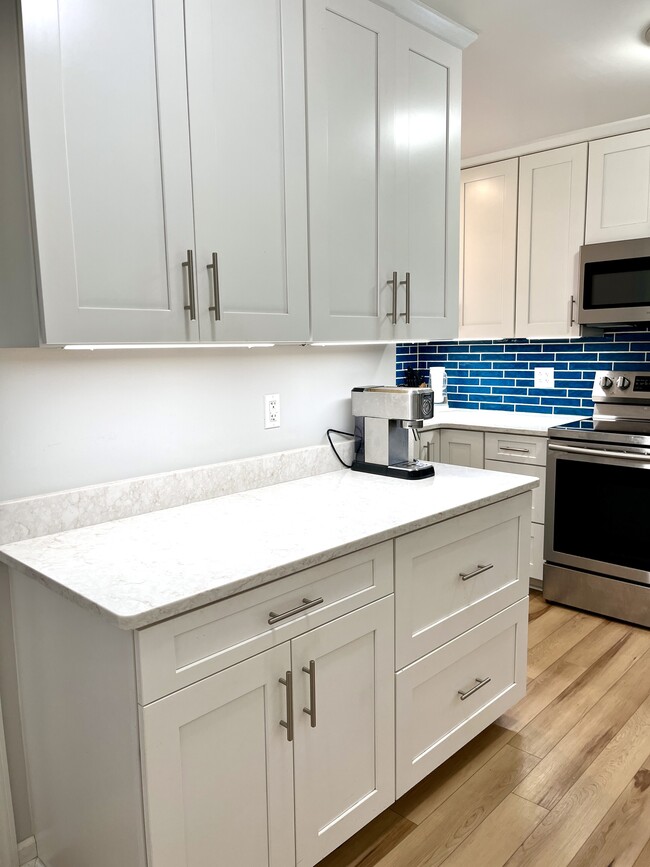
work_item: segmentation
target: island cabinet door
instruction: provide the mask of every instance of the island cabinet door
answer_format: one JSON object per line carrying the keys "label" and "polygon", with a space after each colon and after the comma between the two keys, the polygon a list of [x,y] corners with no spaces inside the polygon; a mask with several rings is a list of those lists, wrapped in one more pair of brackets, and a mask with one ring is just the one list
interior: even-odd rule
{"label": "island cabinet door", "polygon": [[310,632],[292,642],[292,658],[294,675],[296,838],[297,865],[311,867],[394,801],[394,655],[393,599],[391,595]]}
{"label": "island cabinet door", "polygon": [[292,746],[280,721],[287,721],[287,688],[281,683],[290,667],[289,643],[285,643],[144,707],[141,711],[142,753],[146,819],[150,867],[205,867],[210,864],[287,867],[295,862],[293,818]]}

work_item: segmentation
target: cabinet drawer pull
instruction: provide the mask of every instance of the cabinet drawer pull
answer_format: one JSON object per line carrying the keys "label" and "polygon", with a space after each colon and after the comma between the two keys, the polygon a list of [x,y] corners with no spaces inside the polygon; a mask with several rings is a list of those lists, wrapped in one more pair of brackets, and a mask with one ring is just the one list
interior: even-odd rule
{"label": "cabinet drawer pull", "polygon": [[468,580],[493,568],[494,568],[494,564],[490,564],[484,565],[479,564],[476,569],[470,572],[466,573],[459,573],[459,577],[464,581]]}
{"label": "cabinet drawer pull", "polygon": [[188,269],[188,286],[189,304],[184,305],[184,309],[190,312],[190,321],[196,321],[196,300],[194,274],[194,264],[193,251],[189,248],[187,251],[187,260],[182,263],[182,267]]}
{"label": "cabinet drawer pull", "polygon": [[394,270],[391,280],[387,281],[387,285],[392,285],[392,311],[387,315],[391,320],[391,322],[394,326],[397,322],[397,302],[398,280],[398,273]]}
{"label": "cabinet drawer pull", "polygon": [[472,695],[486,685],[491,682],[491,678],[489,677],[482,680],[477,678],[476,679],[476,685],[467,691],[458,691],[458,695],[460,696],[460,700],[463,701]]}
{"label": "cabinet drawer pull", "polygon": [[529,448],[523,448],[508,446],[503,446],[502,451],[513,452],[525,454],[531,453]]}
{"label": "cabinet drawer pull", "polygon": [[280,720],[280,725],[287,729],[287,742],[293,741],[294,735],[293,700],[293,693],[292,672],[288,669],[284,678],[279,678],[279,683],[286,687],[286,712],[287,720]]}
{"label": "cabinet drawer pull", "polygon": [[215,322],[221,321],[219,282],[218,259],[218,254],[214,251],[211,255],[211,264],[207,264],[207,269],[212,271],[212,275],[213,297],[214,301],[213,306],[209,306],[208,310],[214,313],[214,318]]}
{"label": "cabinet drawer pull", "polygon": [[405,285],[406,290],[406,294],[405,301],[406,301],[405,312],[399,316],[405,316],[405,322],[407,325],[410,324],[411,309],[411,297],[410,272],[406,272],[406,278],[403,282],[402,280],[399,285]]}
{"label": "cabinet drawer pull", "polygon": [[308,600],[307,598],[303,598],[302,604],[288,611],[278,614],[274,612],[269,612],[268,624],[272,625],[280,621],[302,612],[323,603],[323,597],[320,597],[314,600]]}
{"label": "cabinet drawer pull", "polygon": [[308,668],[303,665],[302,670],[303,672],[309,675],[310,683],[310,708],[303,707],[303,712],[311,717],[311,728],[316,727],[316,681],[315,662],[314,660],[310,660]]}

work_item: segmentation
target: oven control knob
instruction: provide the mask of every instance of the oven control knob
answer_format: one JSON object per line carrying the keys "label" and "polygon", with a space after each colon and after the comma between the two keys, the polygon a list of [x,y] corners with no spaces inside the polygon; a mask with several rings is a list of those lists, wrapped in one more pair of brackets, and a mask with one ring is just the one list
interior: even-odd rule
{"label": "oven control knob", "polygon": [[599,382],[600,386],[604,389],[608,389],[612,387],[613,383],[612,379],[607,376],[602,376]]}
{"label": "oven control knob", "polygon": [[630,385],[630,381],[626,376],[621,376],[617,378],[616,383],[617,387],[622,390],[626,390]]}

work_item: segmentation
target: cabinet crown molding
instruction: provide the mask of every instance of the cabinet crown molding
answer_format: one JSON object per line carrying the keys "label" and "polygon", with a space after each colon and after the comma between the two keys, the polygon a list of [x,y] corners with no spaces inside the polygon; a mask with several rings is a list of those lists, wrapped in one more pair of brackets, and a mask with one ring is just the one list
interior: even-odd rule
{"label": "cabinet crown molding", "polygon": [[403,19],[429,32],[456,47],[464,49],[470,45],[478,38],[478,34],[466,27],[446,17],[418,0],[372,0],[378,5],[392,11]]}

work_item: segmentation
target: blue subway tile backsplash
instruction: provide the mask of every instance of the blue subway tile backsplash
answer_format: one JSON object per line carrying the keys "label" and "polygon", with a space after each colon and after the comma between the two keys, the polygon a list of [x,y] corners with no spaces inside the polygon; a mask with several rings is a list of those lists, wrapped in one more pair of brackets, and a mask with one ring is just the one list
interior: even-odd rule
{"label": "blue subway tile backsplash", "polygon": [[[450,407],[548,413],[561,413],[590,416],[593,408],[591,393],[595,371],[617,369],[650,371],[650,331],[622,330],[605,332],[600,336],[565,339],[456,341],[412,344],[398,344],[396,354],[396,382],[403,385],[408,367],[427,373],[429,367],[445,366],[448,376],[448,401]],[[533,384],[535,367],[554,367],[556,389],[536,389]]]}

